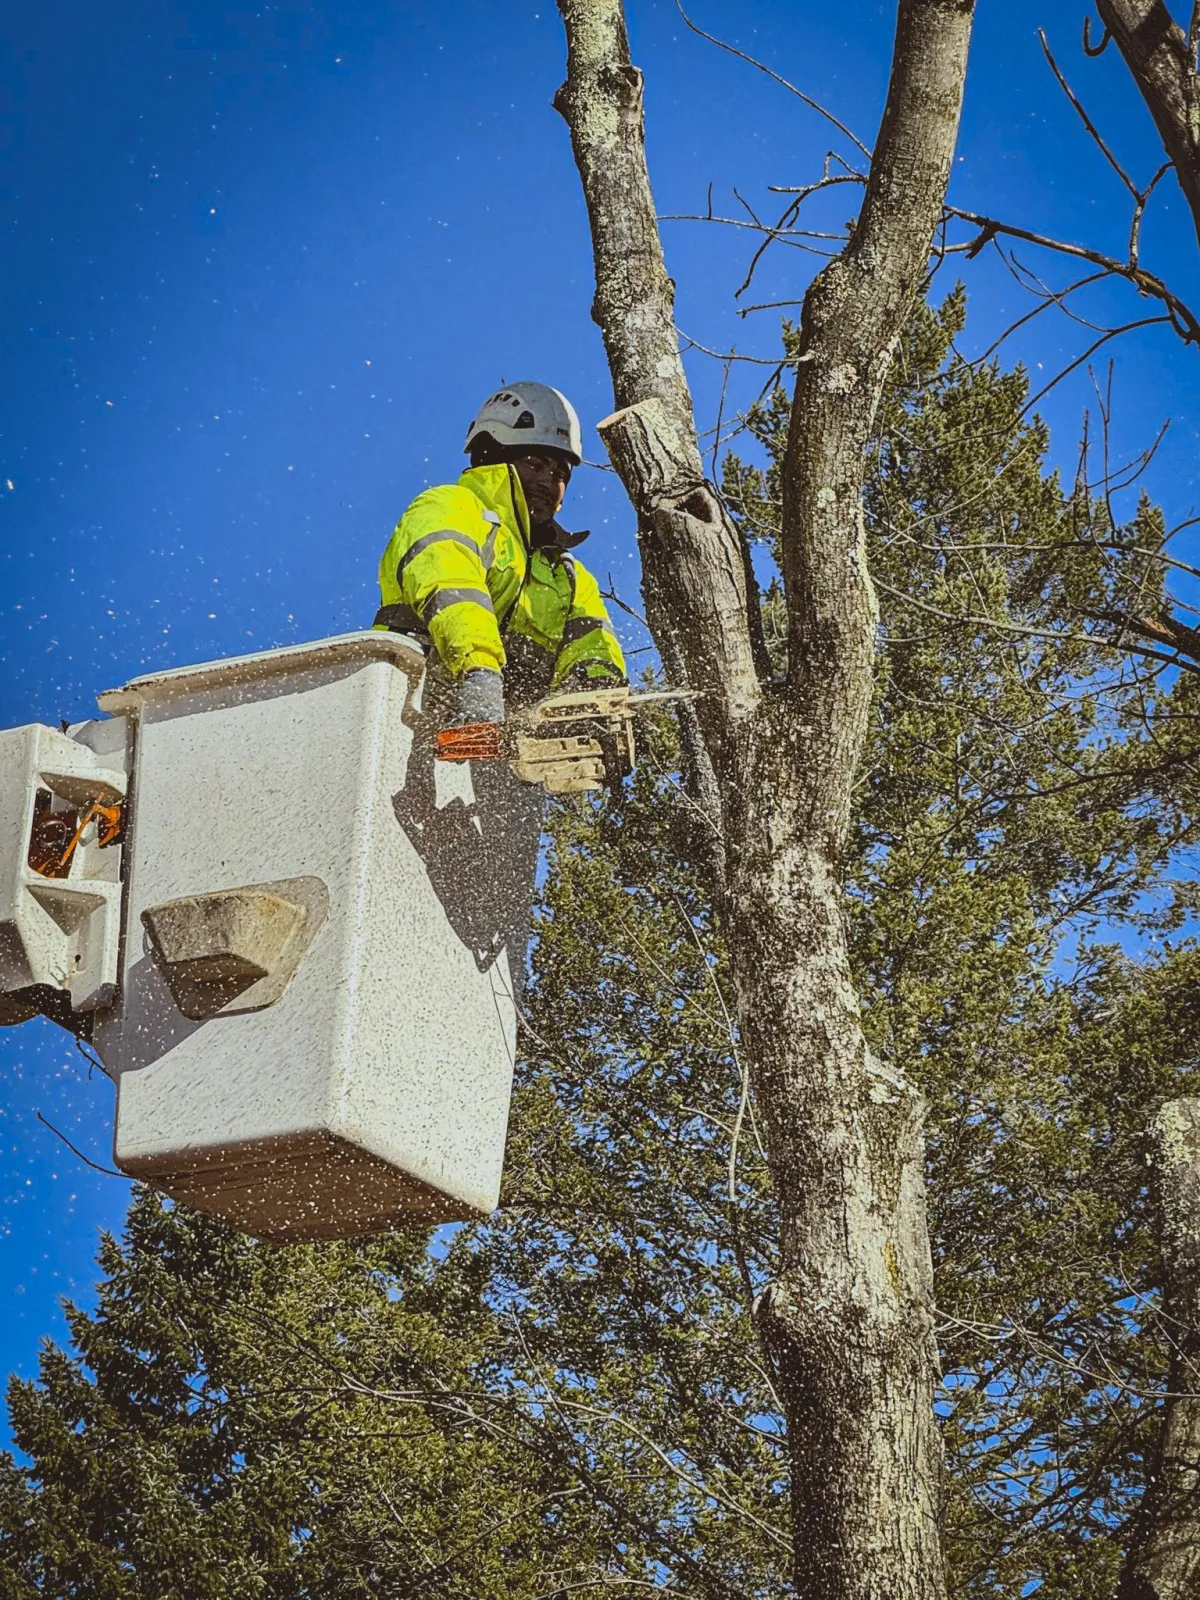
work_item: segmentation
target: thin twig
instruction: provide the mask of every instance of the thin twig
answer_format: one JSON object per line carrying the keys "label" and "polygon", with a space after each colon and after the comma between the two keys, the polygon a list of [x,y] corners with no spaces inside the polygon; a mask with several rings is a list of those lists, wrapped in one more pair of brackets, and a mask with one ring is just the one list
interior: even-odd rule
{"label": "thin twig", "polygon": [[89,1081],[93,1069],[97,1069],[106,1074],[106,1069],[90,1044],[76,1035],[74,1039],[74,1045],[76,1050],[89,1065]]}
{"label": "thin twig", "polygon": [[1070,363],[1026,402],[1015,420],[1019,421],[1053,388],[1079,366],[1086,362],[1100,347],[1110,339],[1142,327],[1160,324],[1172,320],[1167,317],[1154,317],[1134,321],[1106,331],[1076,359]]}
{"label": "thin twig", "polygon": [[620,597],[616,590],[614,580],[610,571],[608,575],[609,588],[602,592],[602,597],[611,601],[627,614],[633,618],[649,631],[649,625],[644,617]]}
{"label": "thin twig", "polygon": [[706,32],[691,21],[679,0],[675,3],[682,19],[689,30],[723,50],[761,71],[798,98],[811,109],[825,118],[855,145],[869,162],[871,158],[871,152],[855,134],[830,111],[766,65],[715,36]]}
{"label": "thin twig", "polygon": [[[810,196],[827,188],[850,182],[866,183],[864,177],[849,169],[843,174],[832,174],[829,169],[831,160],[842,160],[832,152],[827,152],[823,163],[822,176],[819,180],[795,189],[780,189],[770,188],[768,192],[784,192],[793,194],[793,199],[781,217],[776,231],[768,236],[754,253],[744,279],[735,292],[734,299],[739,298],[750,286],[766,250],[776,237],[780,237],[778,230],[798,215],[800,207]],[[830,255],[808,245],[809,253]],[[830,238],[844,238],[844,235],[831,235]],[[790,239],[785,237],[783,242],[790,243]]]}
{"label": "thin twig", "polygon": [[738,309],[738,315],[744,317],[752,313],[772,309],[803,307],[804,300],[784,300],[774,302],[756,304]]}
{"label": "thin twig", "polygon": [[[733,227],[766,234],[785,241],[795,238],[811,238],[837,242],[845,240],[846,234],[817,230],[798,229],[765,223],[751,213],[751,221],[708,213],[681,213],[659,214],[658,221],[679,221],[700,222]],[[734,191],[737,199],[743,198]],[[826,254],[820,251],[811,253]]]}
{"label": "thin twig", "polygon": [[[718,404],[717,417],[712,446],[712,461],[711,476],[715,484],[719,474],[719,453],[725,401],[732,362],[726,360]],[[735,353],[731,347],[731,355]]]}
{"label": "thin twig", "polygon": [[1039,28],[1037,32],[1046,59],[1060,86],[1091,136],[1114,171],[1120,178],[1136,202],[1142,201],[1142,194],[1119,162],[1070,86],[1055,59],[1048,43],[1048,39],[1044,29]]}
{"label": "thin twig", "polygon": [[1098,648],[1113,649],[1159,661],[1200,676],[1200,661],[1193,665],[1189,660],[1176,654],[1170,655],[1116,639],[1109,639],[1100,635],[1032,627],[984,615],[952,613],[931,605],[904,591],[894,588],[875,577],[876,587],[904,603],[951,625],[981,627],[1026,637],[1054,642],[1084,644]]}
{"label": "thin twig", "polygon": [[1131,222],[1129,246],[1129,256],[1131,265],[1135,268],[1139,267],[1140,231],[1147,202],[1161,178],[1169,171],[1173,170],[1173,164],[1167,161],[1156,171],[1147,187],[1138,197]]}
{"label": "thin twig", "polygon": [[534,1600],[560,1600],[567,1595],[591,1589],[621,1587],[647,1589],[663,1595],[680,1596],[685,1594],[674,1584],[673,1577],[669,1578],[666,1584],[619,1576],[612,1576],[560,1585],[537,1596]]}
{"label": "thin twig", "polygon": [[68,1137],[38,1110],[36,1114],[38,1119],[42,1123],[63,1142],[72,1153],[89,1167],[104,1175],[121,1179],[125,1179],[125,1174],[98,1163],[90,1158],[76,1147]]}
{"label": "thin twig", "polygon": [[[1063,303],[1068,296],[1083,288],[1107,278],[1109,274],[1106,269],[1088,275],[1076,281],[1063,290],[1046,295],[1041,303],[1009,325],[972,364],[980,366],[987,362],[1007,339],[1023,326],[1053,307],[1066,311],[1067,307]],[[1100,331],[1094,324],[1087,324],[1085,319],[1073,318],[1079,321]]]}
{"label": "thin twig", "polygon": [[[674,896],[676,907],[700,955],[707,976],[716,994],[724,1019],[734,1062],[739,1072],[741,1084],[740,1101],[732,1132],[728,1171],[727,1194],[731,1204],[736,1203],[736,1173],[738,1145],[749,1097],[749,1072],[741,1061],[734,1022],[706,951],[693,922],[679,898]],[[766,1153],[760,1146],[759,1154],[766,1161]]]}
{"label": "thin twig", "polygon": [[685,348],[692,348],[716,360],[769,366],[778,369],[813,359],[811,355],[800,355],[781,358],[762,358],[728,352],[717,352],[701,344],[690,336],[682,329],[678,329],[680,338],[685,341]]}
{"label": "thin twig", "polygon": [[1091,17],[1085,16],[1083,23],[1082,47],[1086,55],[1095,58],[1103,54],[1112,36],[1105,25],[1099,41],[1094,47],[1091,42]]}
{"label": "thin twig", "polygon": [[658,222],[675,221],[699,222],[731,227],[763,234],[767,237],[751,263],[756,264],[764,249],[777,240],[789,247],[827,259],[833,259],[838,253],[800,242],[808,237],[844,242],[845,235],[806,230],[775,228],[760,222],[705,214],[678,213],[658,215]]}

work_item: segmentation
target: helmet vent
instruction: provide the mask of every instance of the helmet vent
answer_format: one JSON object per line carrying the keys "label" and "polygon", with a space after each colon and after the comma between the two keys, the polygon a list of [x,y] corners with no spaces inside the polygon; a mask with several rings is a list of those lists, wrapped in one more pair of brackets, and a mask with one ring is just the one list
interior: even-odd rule
{"label": "helmet vent", "polygon": [[516,429],[534,428],[535,424],[535,418],[532,412],[524,409],[512,425]]}

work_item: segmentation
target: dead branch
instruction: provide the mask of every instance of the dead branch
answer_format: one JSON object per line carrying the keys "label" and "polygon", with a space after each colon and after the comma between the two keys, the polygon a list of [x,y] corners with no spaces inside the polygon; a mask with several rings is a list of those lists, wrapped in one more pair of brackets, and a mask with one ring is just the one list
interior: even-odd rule
{"label": "dead branch", "polygon": [[1069,84],[1053,55],[1044,29],[1038,28],[1038,37],[1047,61],[1058,83],[1091,137],[1133,198],[1137,202],[1142,198],[1139,190],[1122,166]]}
{"label": "dead branch", "polygon": [[756,219],[749,221],[743,219],[725,217],[708,212],[703,214],[693,213],[659,214],[659,222],[699,222],[742,229],[767,235],[768,243],[778,241],[813,254],[828,256],[832,254],[796,242],[802,239],[819,239],[845,242],[845,234],[771,226]]}
{"label": "dead branch", "polygon": [[1131,283],[1142,294],[1157,299],[1166,307],[1175,328],[1186,343],[1200,343],[1200,320],[1162,279],[1140,267],[1135,260],[1123,261],[1089,247],[1073,244],[978,213],[957,207],[946,207],[946,215],[964,221],[981,230],[976,242],[980,248],[1000,235],[1017,239],[1051,251],[1088,262],[1103,269],[1105,275],[1122,278]]}
{"label": "dead branch", "polygon": [[75,1156],[88,1167],[103,1175],[128,1181],[125,1174],[97,1162],[78,1149],[64,1133],[38,1110],[36,1116],[71,1152]]}
{"label": "dead branch", "polygon": [[1119,637],[1112,642],[1122,648],[1120,634],[1129,633],[1156,644],[1163,644],[1175,652],[1170,663],[1190,672],[1200,673],[1200,631],[1180,621],[1165,607],[1153,616],[1138,616],[1122,611],[1102,611],[1081,613],[1088,619],[1109,624],[1119,630]]}
{"label": "dead branch", "polygon": [[1085,16],[1083,23],[1082,48],[1089,57],[1096,58],[1103,54],[1110,40],[1111,36],[1107,27],[1103,28],[1099,42],[1093,46],[1091,39],[1091,19]]}

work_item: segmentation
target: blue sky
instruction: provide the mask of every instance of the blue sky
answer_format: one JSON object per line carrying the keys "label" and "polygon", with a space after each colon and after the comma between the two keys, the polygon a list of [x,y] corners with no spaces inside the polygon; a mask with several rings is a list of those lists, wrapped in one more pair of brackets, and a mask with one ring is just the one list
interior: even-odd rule
{"label": "blue sky", "polygon": [[[96,693],[141,671],[345,631],[371,621],[378,554],[405,502],[426,483],[456,475],[469,414],[496,382],[530,376],[565,388],[585,419],[589,457],[603,458],[591,425],[612,407],[599,336],[590,320],[591,270],[586,221],[564,126],[549,104],[564,71],[561,27],[551,0],[228,5],[216,0],[46,0],[6,14],[0,46],[0,656],[0,726],[90,715]],[[1162,159],[1152,128],[1114,52],[1087,62],[1078,47],[1083,5],[1015,0],[981,7],[952,196],[959,204],[1120,254],[1128,232],[1128,199],[1049,76],[1034,30],[1044,24],[1064,67],[1131,172],[1144,182]],[[0,1371],[32,1371],[39,1337],[62,1332],[58,1295],[88,1296],[97,1227],[120,1225],[127,1188],[86,1168],[38,1118],[39,1112],[98,1162],[107,1161],[111,1092],[60,1031],[41,1023],[1,1032]],[[646,72],[649,160],[661,212],[703,212],[710,182],[717,214],[745,218],[732,189],[769,215],[768,185],[807,182],[845,138],[763,76],[687,32],[672,0],[629,0],[634,56]],[[794,0],[694,0],[695,21],[772,64],[870,141],[883,104],[895,7],[850,0],[835,8]],[[1113,344],[1116,449],[1133,452],[1173,419],[1148,484],[1176,519],[1197,508],[1196,452],[1200,357],[1155,328]],[[756,240],[734,228],[664,222],[681,329],[709,348],[767,357],[777,350],[776,312],[739,318],[732,297]],[[595,530],[585,558],[636,605],[637,575],[631,516],[610,473],[577,473],[563,520]],[[1185,207],[1168,181],[1146,220],[1144,261],[1200,302],[1200,258]],[[972,295],[966,347],[977,352],[1032,303],[991,254],[960,266]],[[1048,315],[1010,344],[1042,382],[1090,342],[1086,328]],[[817,258],[777,247],[745,300],[799,298]],[[1069,462],[1091,385],[1083,371],[1046,399],[1058,457]],[[702,428],[714,422],[723,368],[696,352],[688,357]],[[1123,288],[1097,293],[1088,313],[1126,320],[1154,310]],[[767,369],[744,363],[732,370],[726,415],[748,400]],[[1024,250],[1021,258],[1060,284],[1064,269]],[[850,215],[843,198],[813,218]]]}

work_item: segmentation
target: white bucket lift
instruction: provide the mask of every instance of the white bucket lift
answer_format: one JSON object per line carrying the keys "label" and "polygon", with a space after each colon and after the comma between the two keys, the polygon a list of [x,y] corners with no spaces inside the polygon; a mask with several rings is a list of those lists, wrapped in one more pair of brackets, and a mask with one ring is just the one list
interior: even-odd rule
{"label": "white bucket lift", "polygon": [[[60,734],[40,726],[0,732],[0,992],[0,1021],[44,1010],[76,1028],[89,1011],[94,1049],[117,1084],[115,1159],[121,1170],[266,1239],[300,1241],[487,1214],[498,1200],[515,1040],[514,976],[520,981],[538,845],[539,800],[499,762],[488,769],[434,762],[434,718],[420,714],[425,661],[417,645],[401,636],[373,631],[142,677],[99,698],[109,717]],[[45,839],[67,839],[84,824],[65,871]],[[103,827],[125,792],[130,787],[122,839]]]}

